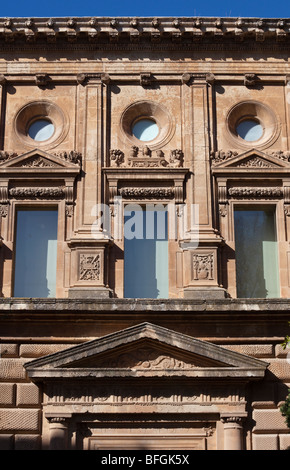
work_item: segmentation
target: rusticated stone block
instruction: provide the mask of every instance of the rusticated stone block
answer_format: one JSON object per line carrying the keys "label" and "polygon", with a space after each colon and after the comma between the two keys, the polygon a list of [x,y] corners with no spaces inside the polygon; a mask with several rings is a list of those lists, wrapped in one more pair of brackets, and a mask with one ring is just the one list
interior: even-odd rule
{"label": "rusticated stone block", "polygon": [[61,351],[70,347],[74,345],[70,344],[22,344],[20,347],[20,356],[23,357],[33,358],[34,357],[41,357],[45,355],[51,354],[56,352]]}
{"label": "rusticated stone block", "polygon": [[290,360],[289,362],[285,359],[274,359],[273,361],[272,359],[268,367],[268,370],[278,378],[281,380],[290,380]]}
{"label": "rusticated stone block", "polygon": [[0,430],[13,431],[39,431],[39,410],[17,409],[2,409],[0,412]]}
{"label": "rusticated stone block", "polygon": [[0,380],[5,380],[3,381],[12,380],[25,380],[26,378],[26,372],[23,366],[23,365],[26,361],[22,359],[16,359],[12,358],[8,359],[4,359],[0,358]]}
{"label": "rusticated stone block", "polygon": [[0,450],[13,450],[13,435],[11,434],[0,434]]}
{"label": "rusticated stone block", "polygon": [[279,450],[278,443],[278,435],[254,435],[253,438],[253,450]]}
{"label": "rusticated stone block", "polygon": [[284,432],[287,427],[285,423],[285,419],[282,415],[279,409],[275,410],[255,410],[253,414],[253,418],[256,422],[255,431],[272,431],[270,430],[276,431],[280,430]]}
{"label": "rusticated stone block", "polygon": [[14,384],[2,383],[0,385],[0,406],[10,406],[14,404],[15,391],[15,387]]}
{"label": "rusticated stone block", "polygon": [[17,387],[16,402],[17,406],[36,405],[40,404],[39,403],[39,389],[36,385],[32,384],[18,384]]}
{"label": "rusticated stone block", "polygon": [[290,360],[290,348],[288,347],[284,349],[281,345],[282,344],[277,344],[275,347],[275,353],[276,357],[283,358],[289,357],[289,362]]}
{"label": "rusticated stone block", "polygon": [[0,357],[17,357],[18,355],[18,345],[16,344],[4,343],[0,345]]}
{"label": "rusticated stone block", "polygon": [[290,435],[289,433],[287,434],[282,434],[279,436],[279,440],[280,446],[279,445],[280,450],[290,450]]}
{"label": "rusticated stone block", "polygon": [[248,355],[253,357],[257,357],[264,358],[273,356],[274,352],[273,350],[273,346],[269,344],[263,345],[256,344],[252,344],[250,345],[225,345],[226,348],[230,350],[235,351],[242,354]]}
{"label": "rusticated stone block", "polygon": [[36,435],[16,435],[15,438],[15,450],[39,450],[40,448],[40,437]]}

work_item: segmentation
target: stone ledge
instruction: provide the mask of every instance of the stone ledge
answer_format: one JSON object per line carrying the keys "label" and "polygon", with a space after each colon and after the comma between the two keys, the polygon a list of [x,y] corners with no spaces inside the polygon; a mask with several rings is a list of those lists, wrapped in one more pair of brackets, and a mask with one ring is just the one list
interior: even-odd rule
{"label": "stone ledge", "polygon": [[211,313],[216,312],[223,313],[232,312],[249,313],[254,312],[258,314],[259,312],[268,313],[279,313],[283,312],[289,315],[290,307],[290,299],[187,299],[129,299],[103,298],[99,299],[89,298],[53,298],[49,299],[45,298],[2,298],[0,301],[0,316],[11,312],[15,313],[26,312],[55,312],[59,311],[72,313],[85,311],[96,312],[151,312],[207,312]]}

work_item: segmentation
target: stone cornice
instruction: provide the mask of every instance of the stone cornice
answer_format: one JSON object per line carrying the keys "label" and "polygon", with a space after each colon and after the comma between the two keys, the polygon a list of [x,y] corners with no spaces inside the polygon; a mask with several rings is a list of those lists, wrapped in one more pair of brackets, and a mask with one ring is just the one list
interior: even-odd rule
{"label": "stone cornice", "polygon": [[253,18],[226,18],[168,17],[156,18],[152,17],[140,18],[120,17],[116,18],[100,17],[66,17],[62,18],[0,18],[0,40],[10,43],[21,41],[27,43],[44,42],[52,43],[59,41],[84,43],[89,42],[102,44],[111,43],[154,43],[173,43],[202,41],[202,43],[215,42],[230,43],[233,39],[239,41],[248,40],[261,43],[267,40],[278,42],[288,40],[290,36],[290,19],[283,19],[275,18],[271,19]]}
{"label": "stone cornice", "polygon": [[[146,316],[151,312],[154,316],[157,312],[172,313],[176,318],[176,312],[184,312],[191,313],[196,312],[204,315],[208,313],[217,314],[230,314],[233,321],[233,313],[237,313],[246,316],[255,314],[256,316],[260,314],[273,316],[273,322],[276,315],[285,314],[289,320],[290,299],[286,298],[272,299],[217,299],[213,300],[171,299],[163,299],[161,303],[159,299],[120,299],[116,298],[108,299],[71,299],[67,298],[53,299],[40,299],[36,298],[26,299],[19,299],[11,297],[6,298],[0,298],[0,317],[3,315],[5,319],[11,320],[12,313],[17,313],[21,317],[26,316],[29,311],[34,315],[38,313],[44,314],[59,312],[71,314],[73,312],[86,312],[93,315],[100,313],[103,315],[104,311],[114,313],[124,312],[133,314],[146,312]],[[239,314],[236,319],[240,319]]]}

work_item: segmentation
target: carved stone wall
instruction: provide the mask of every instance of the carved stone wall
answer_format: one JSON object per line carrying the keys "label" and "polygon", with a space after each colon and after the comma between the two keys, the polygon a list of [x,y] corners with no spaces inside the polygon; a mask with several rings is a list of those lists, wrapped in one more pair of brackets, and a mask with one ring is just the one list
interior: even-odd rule
{"label": "carved stone wall", "polygon": [[[290,379],[288,352],[280,347],[288,328],[290,288],[290,154],[289,139],[290,113],[289,20],[243,18],[0,18],[0,324],[0,449],[54,449],[61,441],[63,448],[91,449],[145,445],[153,448],[161,444],[160,435],[164,430],[169,448],[282,450],[290,446],[289,433],[278,408],[286,396]],[[179,230],[168,240],[168,299],[124,299],[124,236],[115,204],[116,199],[123,204],[160,204],[169,208]],[[234,212],[237,203],[244,207],[274,207],[276,216],[280,293],[279,299],[237,299]],[[57,275],[56,299],[13,299],[17,210],[31,207],[41,209],[58,208]],[[135,137],[133,125],[143,118],[154,121],[159,131],[149,142]],[[262,126],[262,135],[252,142],[242,138],[236,128],[246,117]],[[38,117],[52,124],[54,131],[44,142],[31,137],[28,130]],[[149,321],[156,326],[153,336],[137,336],[134,345],[125,330]],[[106,230],[97,210],[104,209],[112,231]],[[117,347],[110,335],[117,333],[128,340]],[[192,212],[198,208],[197,225]],[[172,429],[177,437],[173,444]]]}

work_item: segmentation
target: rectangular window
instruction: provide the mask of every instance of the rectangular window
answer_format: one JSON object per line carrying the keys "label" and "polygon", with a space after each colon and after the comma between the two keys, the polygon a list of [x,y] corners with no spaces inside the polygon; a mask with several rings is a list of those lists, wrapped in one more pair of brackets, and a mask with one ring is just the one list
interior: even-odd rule
{"label": "rectangular window", "polygon": [[56,266],[57,244],[57,227],[58,211],[54,209],[49,210],[32,210],[20,209],[17,211],[16,230],[14,284],[14,297],[55,297],[56,293]]}
{"label": "rectangular window", "polygon": [[235,235],[236,266],[237,286],[237,296],[240,298],[276,298],[280,297],[279,275],[278,264],[278,254],[276,233],[275,208],[260,209],[254,208],[241,209],[237,208],[234,213]]}
{"label": "rectangular window", "polygon": [[167,225],[168,213],[164,206],[152,208],[140,208],[140,206],[129,205],[125,207],[124,234],[124,296],[127,298],[168,298],[168,229]]}

